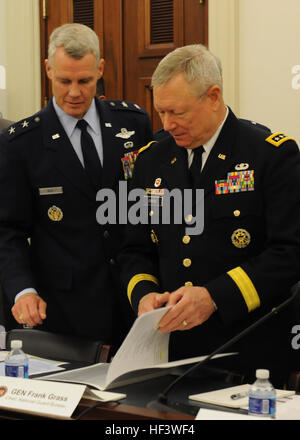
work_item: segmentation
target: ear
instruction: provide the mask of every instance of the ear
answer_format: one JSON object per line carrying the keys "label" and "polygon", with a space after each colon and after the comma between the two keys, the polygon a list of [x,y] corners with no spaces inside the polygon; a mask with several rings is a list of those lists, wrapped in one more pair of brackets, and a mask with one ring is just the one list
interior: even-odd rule
{"label": "ear", "polygon": [[207,92],[207,96],[210,100],[213,107],[213,108],[217,109],[220,105],[222,101],[222,93],[220,87],[217,85],[212,85]]}
{"label": "ear", "polygon": [[102,58],[101,57],[98,68],[98,72],[97,79],[98,79],[102,77],[104,72],[105,60]]}
{"label": "ear", "polygon": [[46,73],[49,79],[52,80],[52,70],[50,66],[49,60],[47,58],[45,61],[45,67]]}

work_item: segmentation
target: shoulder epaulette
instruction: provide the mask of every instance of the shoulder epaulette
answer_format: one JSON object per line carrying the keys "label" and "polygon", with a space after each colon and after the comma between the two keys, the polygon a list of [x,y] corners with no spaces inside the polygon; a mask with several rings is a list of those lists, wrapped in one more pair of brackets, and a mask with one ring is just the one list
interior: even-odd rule
{"label": "shoulder epaulette", "polygon": [[106,100],[102,102],[108,103],[107,104],[111,109],[116,110],[125,110],[134,111],[142,113],[145,113],[145,109],[142,108],[137,104],[131,102],[118,100]]}
{"label": "shoulder epaulette", "polygon": [[19,136],[37,127],[40,123],[40,117],[36,115],[27,118],[19,121],[11,125],[6,129],[2,132],[7,138],[9,141],[14,139]]}
{"label": "shoulder epaulette", "polygon": [[251,120],[243,119],[244,118],[239,118],[239,122],[240,121],[248,125],[253,126],[260,129],[265,131],[271,134],[271,130],[270,128],[255,121]]}
{"label": "shoulder epaulette", "polygon": [[136,155],[138,155],[150,147],[153,143],[157,143],[157,141],[150,141],[148,144],[143,147],[142,147],[138,150],[138,154]]}
{"label": "shoulder epaulette", "polygon": [[278,147],[283,143],[289,140],[291,140],[295,141],[295,139],[291,137],[286,136],[283,132],[278,132],[274,133],[265,139],[268,142],[276,147]]}

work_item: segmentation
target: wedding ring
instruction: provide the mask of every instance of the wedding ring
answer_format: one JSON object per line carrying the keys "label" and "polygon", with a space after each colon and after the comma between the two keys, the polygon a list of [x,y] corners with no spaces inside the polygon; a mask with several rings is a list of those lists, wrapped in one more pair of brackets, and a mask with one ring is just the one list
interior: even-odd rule
{"label": "wedding ring", "polygon": [[188,324],[186,320],[184,320],[183,323],[182,323],[185,328]]}
{"label": "wedding ring", "polygon": [[19,320],[23,320],[23,314],[20,314],[19,316]]}

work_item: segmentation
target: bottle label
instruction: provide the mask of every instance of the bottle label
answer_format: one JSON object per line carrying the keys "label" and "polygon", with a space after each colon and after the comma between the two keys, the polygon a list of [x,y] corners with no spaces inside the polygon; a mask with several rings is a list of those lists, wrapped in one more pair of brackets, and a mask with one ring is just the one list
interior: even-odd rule
{"label": "bottle label", "polygon": [[276,398],[263,399],[259,398],[249,397],[249,413],[261,415],[266,415],[274,416],[276,411]]}
{"label": "bottle label", "polygon": [[5,374],[6,376],[15,377],[28,378],[28,366],[27,364],[25,365],[18,365],[20,366],[14,365],[6,365],[5,368]]}

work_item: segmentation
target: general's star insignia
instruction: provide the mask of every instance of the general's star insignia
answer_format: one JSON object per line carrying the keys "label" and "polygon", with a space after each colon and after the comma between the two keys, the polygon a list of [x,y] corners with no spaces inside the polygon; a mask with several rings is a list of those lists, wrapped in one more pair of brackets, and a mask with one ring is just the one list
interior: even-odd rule
{"label": "general's star insignia", "polygon": [[15,127],[11,127],[9,130],[9,133],[10,135],[14,133],[15,131]]}
{"label": "general's star insignia", "polygon": [[23,121],[22,126],[22,128],[25,128],[29,126],[29,123],[27,121]]}

